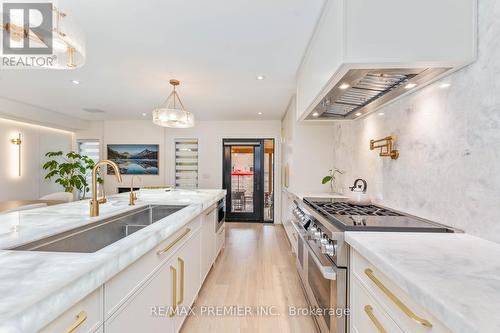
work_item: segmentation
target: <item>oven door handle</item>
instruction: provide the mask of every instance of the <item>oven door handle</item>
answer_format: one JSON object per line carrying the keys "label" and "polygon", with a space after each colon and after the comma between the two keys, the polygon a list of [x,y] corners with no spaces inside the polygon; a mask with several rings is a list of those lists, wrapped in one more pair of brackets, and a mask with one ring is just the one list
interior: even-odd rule
{"label": "oven door handle", "polygon": [[322,275],[325,279],[332,280],[337,280],[337,275],[333,262],[331,266],[329,265],[323,265],[312,249],[308,242],[301,233],[298,233],[301,239],[309,254],[308,258],[312,258],[318,269],[321,271]]}

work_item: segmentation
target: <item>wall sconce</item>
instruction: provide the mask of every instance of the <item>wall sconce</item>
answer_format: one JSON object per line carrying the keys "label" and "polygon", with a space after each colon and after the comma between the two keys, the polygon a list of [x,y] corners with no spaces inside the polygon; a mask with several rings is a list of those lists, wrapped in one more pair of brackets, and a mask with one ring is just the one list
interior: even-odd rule
{"label": "wall sconce", "polygon": [[395,160],[399,157],[399,151],[393,149],[395,138],[395,137],[391,135],[385,138],[377,140],[370,140],[370,150],[372,150],[380,148],[380,151],[379,156],[384,157],[390,157]]}
{"label": "wall sconce", "polygon": [[21,134],[19,133],[17,138],[12,139],[9,141],[13,144],[18,146],[18,172],[19,178],[21,175],[21,146],[22,142],[21,138]]}

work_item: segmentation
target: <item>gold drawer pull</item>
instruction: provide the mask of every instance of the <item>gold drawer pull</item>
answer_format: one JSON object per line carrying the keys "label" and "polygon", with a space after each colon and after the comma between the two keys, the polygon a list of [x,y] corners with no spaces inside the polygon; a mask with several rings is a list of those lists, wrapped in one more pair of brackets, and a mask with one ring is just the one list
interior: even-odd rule
{"label": "gold drawer pull", "polygon": [[178,260],[179,265],[180,269],[180,298],[177,304],[179,305],[184,302],[184,298],[185,276],[185,263],[183,259],[179,257]]}
{"label": "gold drawer pull", "polygon": [[192,230],[189,228],[187,228],[181,235],[170,244],[168,246],[161,250],[157,251],[157,255],[161,255],[167,252],[173,247],[183,238]]}
{"label": "gold drawer pull", "polygon": [[173,317],[175,314],[177,310],[177,294],[176,296],[177,288],[177,271],[175,267],[171,266],[170,267],[172,282],[172,291],[171,289],[172,297],[172,306],[171,311],[169,315],[169,317]]}
{"label": "gold drawer pull", "polygon": [[365,305],[364,310],[374,325],[377,329],[379,333],[388,333],[380,322],[376,317],[373,312],[373,310],[372,306],[368,305]]}
{"label": "gold drawer pull", "polygon": [[71,333],[73,332],[86,321],[87,317],[87,313],[85,311],[81,311],[77,316],[77,320],[67,329],[63,332],[66,333]]}
{"label": "gold drawer pull", "polygon": [[373,270],[367,267],[364,272],[383,292],[392,302],[396,304],[398,308],[402,311],[410,318],[420,324],[426,327],[432,327],[432,325],[429,321],[418,316],[414,313],[398,298],[379,280],[375,276]]}

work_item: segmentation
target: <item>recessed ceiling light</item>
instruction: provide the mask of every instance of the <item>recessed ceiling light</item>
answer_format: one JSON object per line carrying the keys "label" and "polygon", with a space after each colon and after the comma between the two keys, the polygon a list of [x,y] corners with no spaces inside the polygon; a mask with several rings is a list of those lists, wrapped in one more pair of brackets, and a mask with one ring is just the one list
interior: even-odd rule
{"label": "recessed ceiling light", "polygon": [[405,89],[411,89],[417,86],[417,84],[413,83],[408,83],[405,87]]}
{"label": "recessed ceiling light", "polygon": [[256,79],[259,80],[264,80],[265,78],[265,76],[261,75],[256,76]]}
{"label": "recessed ceiling light", "polygon": [[354,115],[356,116],[361,116],[362,114],[363,113],[359,112]]}
{"label": "recessed ceiling light", "polygon": [[142,116],[145,117],[147,116],[147,113],[142,113]]}
{"label": "recessed ceiling light", "polygon": [[258,112],[258,115],[262,115],[263,113],[262,112]]}
{"label": "recessed ceiling light", "polygon": [[344,83],[340,85],[339,88],[339,89],[344,90],[350,87],[350,85],[346,83]]}
{"label": "recessed ceiling light", "polygon": [[80,81],[76,80],[72,80],[71,82],[76,85],[80,84]]}
{"label": "recessed ceiling light", "polygon": [[381,112],[377,114],[380,116],[384,116],[384,114],[385,113]]}
{"label": "recessed ceiling light", "polygon": [[450,87],[452,85],[449,83],[444,83],[440,85],[440,88],[444,88],[442,89]]}
{"label": "recessed ceiling light", "polygon": [[311,115],[314,117],[318,117],[319,115],[319,113],[317,112],[315,112]]}

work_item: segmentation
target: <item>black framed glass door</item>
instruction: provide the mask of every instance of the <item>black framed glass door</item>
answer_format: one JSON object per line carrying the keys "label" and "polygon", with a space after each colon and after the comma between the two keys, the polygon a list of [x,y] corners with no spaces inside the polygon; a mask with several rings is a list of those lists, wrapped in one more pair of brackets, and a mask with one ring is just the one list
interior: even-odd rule
{"label": "black framed glass door", "polygon": [[264,179],[263,174],[264,148],[264,140],[256,139],[223,139],[223,188],[227,190],[226,205],[226,221],[254,221],[259,222],[263,220],[263,205],[264,197],[263,193]]}

